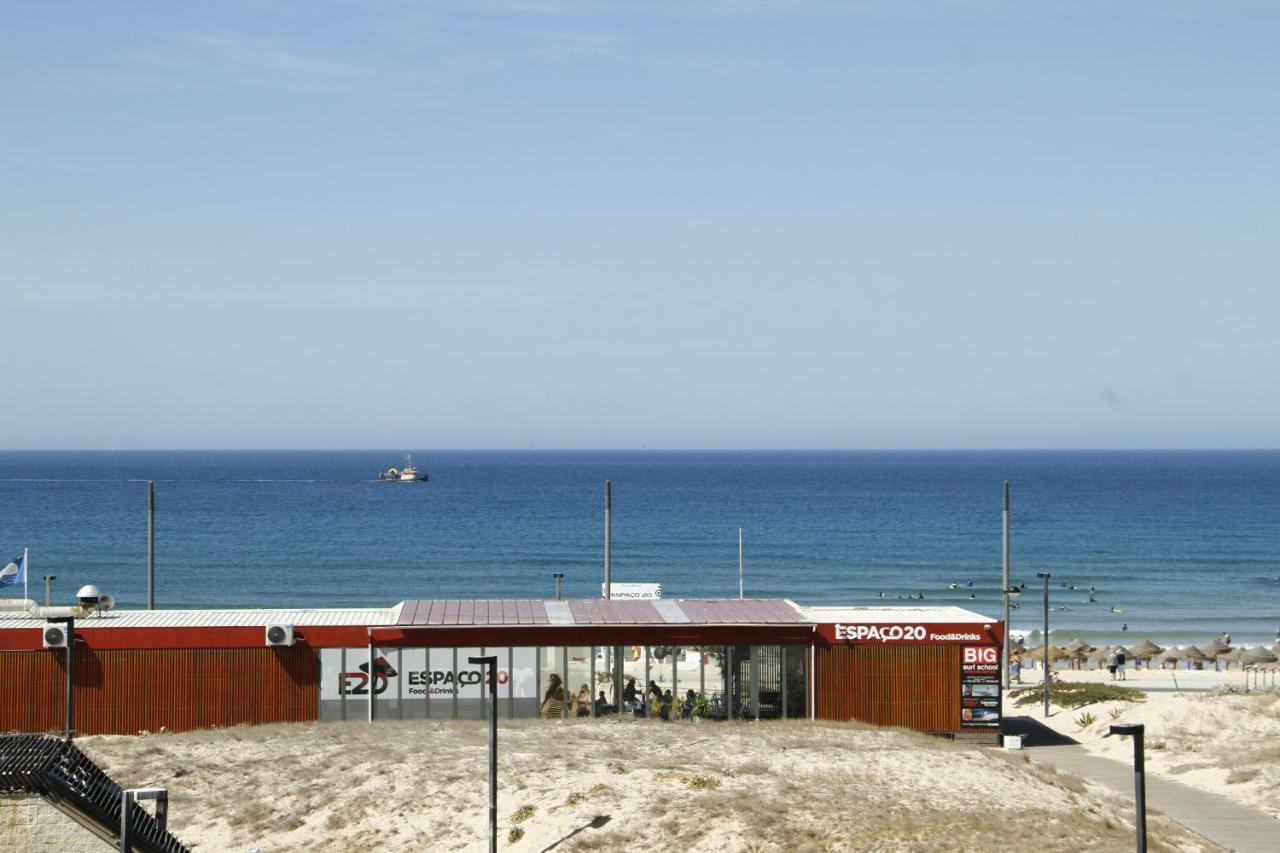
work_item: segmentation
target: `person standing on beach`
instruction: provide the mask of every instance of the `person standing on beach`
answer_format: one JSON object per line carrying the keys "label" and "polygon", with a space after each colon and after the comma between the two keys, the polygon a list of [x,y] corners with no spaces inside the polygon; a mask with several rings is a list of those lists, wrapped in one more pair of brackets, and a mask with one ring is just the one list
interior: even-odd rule
{"label": "person standing on beach", "polygon": [[1126,655],[1122,648],[1116,652],[1117,673],[1121,681],[1126,680],[1125,671]]}
{"label": "person standing on beach", "polygon": [[1022,656],[1020,651],[1015,650],[1010,657],[1010,670],[1011,680],[1015,683],[1021,683],[1021,678],[1020,676],[1022,664]]}
{"label": "person standing on beach", "polygon": [[1106,663],[1110,675],[1110,679],[1112,682],[1116,681],[1117,675],[1118,659],[1118,655],[1115,650],[1111,650],[1108,655]]}

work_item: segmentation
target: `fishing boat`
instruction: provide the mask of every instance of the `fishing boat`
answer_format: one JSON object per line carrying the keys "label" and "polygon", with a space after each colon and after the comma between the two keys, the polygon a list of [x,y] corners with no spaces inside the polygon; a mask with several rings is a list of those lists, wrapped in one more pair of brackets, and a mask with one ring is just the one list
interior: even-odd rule
{"label": "fishing boat", "polygon": [[424,482],[428,481],[427,473],[419,471],[413,464],[411,456],[406,455],[404,466],[400,468],[391,467],[379,473],[378,480],[389,482]]}

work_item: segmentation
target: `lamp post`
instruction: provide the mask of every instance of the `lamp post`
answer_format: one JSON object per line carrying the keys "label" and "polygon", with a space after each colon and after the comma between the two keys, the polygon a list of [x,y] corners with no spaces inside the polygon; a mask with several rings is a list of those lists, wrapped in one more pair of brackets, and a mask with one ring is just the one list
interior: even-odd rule
{"label": "lamp post", "polygon": [[467,658],[471,665],[484,665],[487,671],[487,679],[491,701],[489,751],[489,809],[488,813],[489,825],[489,853],[496,853],[497,849],[497,727],[498,709],[497,686],[497,656],[475,656]]}
{"label": "lamp post", "polygon": [[555,572],[553,575],[555,586],[555,600],[561,600],[561,586],[564,576],[564,572]]}
{"label": "lamp post", "polygon": [[1129,724],[1118,724],[1110,726],[1110,735],[1128,735],[1133,737],[1134,753],[1136,827],[1136,853],[1146,853],[1145,773],[1144,768],[1144,725],[1139,722]]}
{"label": "lamp post", "polygon": [[1043,630],[1042,637],[1043,643],[1042,647],[1043,653],[1043,697],[1044,715],[1046,719],[1049,715],[1050,693],[1049,624],[1049,572],[1038,572],[1037,576],[1043,580]]}
{"label": "lamp post", "polygon": [[1004,662],[1001,679],[1002,687],[1007,690],[1009,686],[1009,668],[1008,664],[1010,647],[1008,626],[1009,622],[1010,558],[1010,517],[1009,482],[1004,480],[1003,487],[1002,533],[1002,585],[1005,592],[1002,605],[1002,619],[1004,623],[1003,653],[1002,658]]}

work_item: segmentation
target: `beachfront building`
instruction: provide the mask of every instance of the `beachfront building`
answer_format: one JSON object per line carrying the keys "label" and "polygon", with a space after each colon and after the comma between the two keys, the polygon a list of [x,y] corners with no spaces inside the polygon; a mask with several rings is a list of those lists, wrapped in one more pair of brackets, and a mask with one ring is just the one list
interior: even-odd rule
{"label": "beachfront building", "polygon": [[[543,718],[564,723],[601,716],[656,718],[858,720],[959,737],[995,738],[1000,720],[999,661],[1001,623],[956,607],[804,607],[786,599],[529,600],[409,600],[388,608],[263,610],[115,611],[76,620],[73,662],[75,730],[92,735],[307,720],[478,719],[489,714],[487,675],[468,658],[495,655],[500,718]],[[15,687],[0,698],[0,730],[32,733],[63,728],[67,649],[45,647],[44,622],[23,614],[0,619],[0,680]]]}

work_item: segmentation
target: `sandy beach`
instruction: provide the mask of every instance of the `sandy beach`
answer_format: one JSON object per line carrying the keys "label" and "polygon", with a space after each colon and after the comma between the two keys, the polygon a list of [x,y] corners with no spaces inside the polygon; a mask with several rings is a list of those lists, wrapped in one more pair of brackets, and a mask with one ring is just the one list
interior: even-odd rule
{"label": "sandy beach", "polygon": [[[1146,772],[1217,794],[1280,817],[1280,692],[1275,689],[1246,689],[1254,680],[1243,671],[1155,669],[1128,671],[1126,680],[1114,684],[1144,693],[1142,701],[1106,701],[1071,710],[1051,705],[1051,716],[1045,721],[1039,704],[1018,709],[1006,700],[1006,715],[1027,715],[1080,742],[1089,752],[1127,763],[1132,761],[1132,745],[1128,739],[1108,736],[1109,725],[1120,722],[1140,722],[1146,726]],[[1073,682],[1112,683],[1106,670],[1055,670],[1061,680]]]}
{"label": "sandy beach", "polygon": [[[1119,797],[1076,778],[1034,765],[1021,753],[960,745],[907,732],[828,723],[695,724],[604,721],[566,725],[523,720],[501,726],[499,825],[501,848],[519,850],[907,851],[981,850],[1124,851],[1132,849],[1131,807]],[[179,837],[201,850],[482,850],[486,835],[485,730],[482,724],[420,721],[253,727],[157,736],[84,738],[80,746],[128,785],[161,785],[171,790],[171,825]],[[1220,849],[1163,818],[1154,818],[1155,850],[1210,851]]]}

